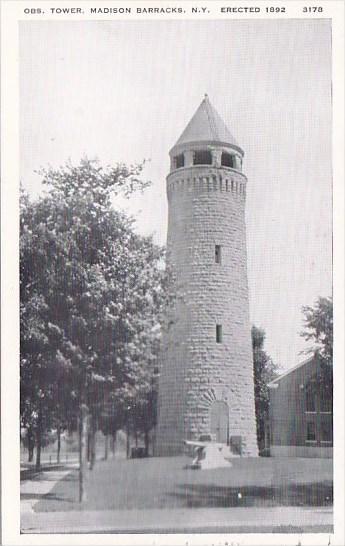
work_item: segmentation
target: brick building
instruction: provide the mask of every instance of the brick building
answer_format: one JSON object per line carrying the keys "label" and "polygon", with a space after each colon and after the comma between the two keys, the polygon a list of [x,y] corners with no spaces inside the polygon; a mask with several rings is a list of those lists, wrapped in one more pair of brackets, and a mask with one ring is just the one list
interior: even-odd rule
{"label": "brick building", "polygon": [[257,445],[254,400],[253,369],[248,296],[245,217],[245,207],[247,179],[242,170],[243,152],[206,96],[170,153],[171,167],[167,178],[168,216],[167,261],[173,275],[177,298],[167,317],[168,328],[163,337],[159,386],[158,415],[155,453],[160,456],[181,453],[184,439],[198,439],[201,435],[210,434],[219,442],[232,445],[244,455],[257,455]]}
{"label": "brick building", "polygon": [[325,388],[320,380],[321,368],[319,360],[313,356],[284,373],[269,384],[270,392],[269,438],[270,456],[332,457],[333,452],[333,401],[331,388]]}

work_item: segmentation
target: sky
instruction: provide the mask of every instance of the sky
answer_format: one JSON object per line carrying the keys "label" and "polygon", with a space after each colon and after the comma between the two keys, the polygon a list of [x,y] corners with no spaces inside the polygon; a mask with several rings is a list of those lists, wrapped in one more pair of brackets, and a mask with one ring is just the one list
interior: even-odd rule
{"label": "sky", "polygon": [[245,152],[243,170],[248,178],[246,214],[250,305],[251,322],[266,330],[266,350],[282,370],[292,367],[305,358],[302,352],[308,347],[299,334],[303,327],[301,307],[313,304],[319,296],[330,296],[332,289],[332,171],[331,128],[331,29],[329,20],[275,20],[142,21],[21,22],[19,26],[20,52],[20,169],[23,186],[35,197],[42,191],[40,178],[34,171],[46,165],[59,166],[69,158],[76,163],[85,155],[106,164],[119,162],[132,163],[148,160],[143,175],[153,183],[143,194],[117,204],[137,218],[137,231],[146,234],[153,233],[156,243],[166,243],[167,211],[165,179],[169,169],[169,150],[177,140],[206,93]]}

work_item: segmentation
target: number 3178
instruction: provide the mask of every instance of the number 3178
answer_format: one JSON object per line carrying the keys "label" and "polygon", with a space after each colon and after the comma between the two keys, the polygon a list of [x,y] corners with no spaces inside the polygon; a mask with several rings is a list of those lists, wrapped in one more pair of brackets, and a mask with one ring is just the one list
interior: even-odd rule
{"label": "number 3178", "polygon": [[319,12],[323,12],[323,7],[321,6],[307,6],[309,7],[304,6],[303,8],[303,12],[314,13]]}

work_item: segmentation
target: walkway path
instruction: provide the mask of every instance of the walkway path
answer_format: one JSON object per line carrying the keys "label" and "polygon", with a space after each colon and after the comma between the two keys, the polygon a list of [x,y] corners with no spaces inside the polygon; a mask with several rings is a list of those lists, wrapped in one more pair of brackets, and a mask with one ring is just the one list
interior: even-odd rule
{"label": "walkway path", "polygon": [[157,509],[147,510],[81,511],[38,513],[22,513],[21,532],[34,533],[110,533],[114,532],[133,533],[211,532],[216,533],[265,532],[288,532],[292,533],[311,532],[332,532],[333,518],[333,512],[331,508],[277,507],[279,508],[209,508],[162,510]]}
{"label": "walkway path", "polygon": [[29,479],[21,481],[20,489],[21,495],[21,514],[28,513],[33,513],[33,509],[36,503],[40,501],[42,497],[50,492],[59,480],[63,479],[66,475],[70,473],[72,469],[77,467],[78,463],[71,463],[67,469],[65,466],[57,470],[50,470],[46,472],[42,471],[39,476],[36,476],[35,479]]}

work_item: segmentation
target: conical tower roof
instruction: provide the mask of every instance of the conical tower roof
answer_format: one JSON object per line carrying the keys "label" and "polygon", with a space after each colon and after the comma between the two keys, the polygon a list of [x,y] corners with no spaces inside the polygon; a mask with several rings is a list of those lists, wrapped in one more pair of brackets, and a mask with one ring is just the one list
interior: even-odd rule
{"label": "conical tower roof", "polygon": [[203,100],[173,148],[180,147],[188,143],[209,142],[207,143],[215,142],[227,144],[242,151],[242,150],[232,135],[224,122],[209,100],[208,95],[205,95]]}

